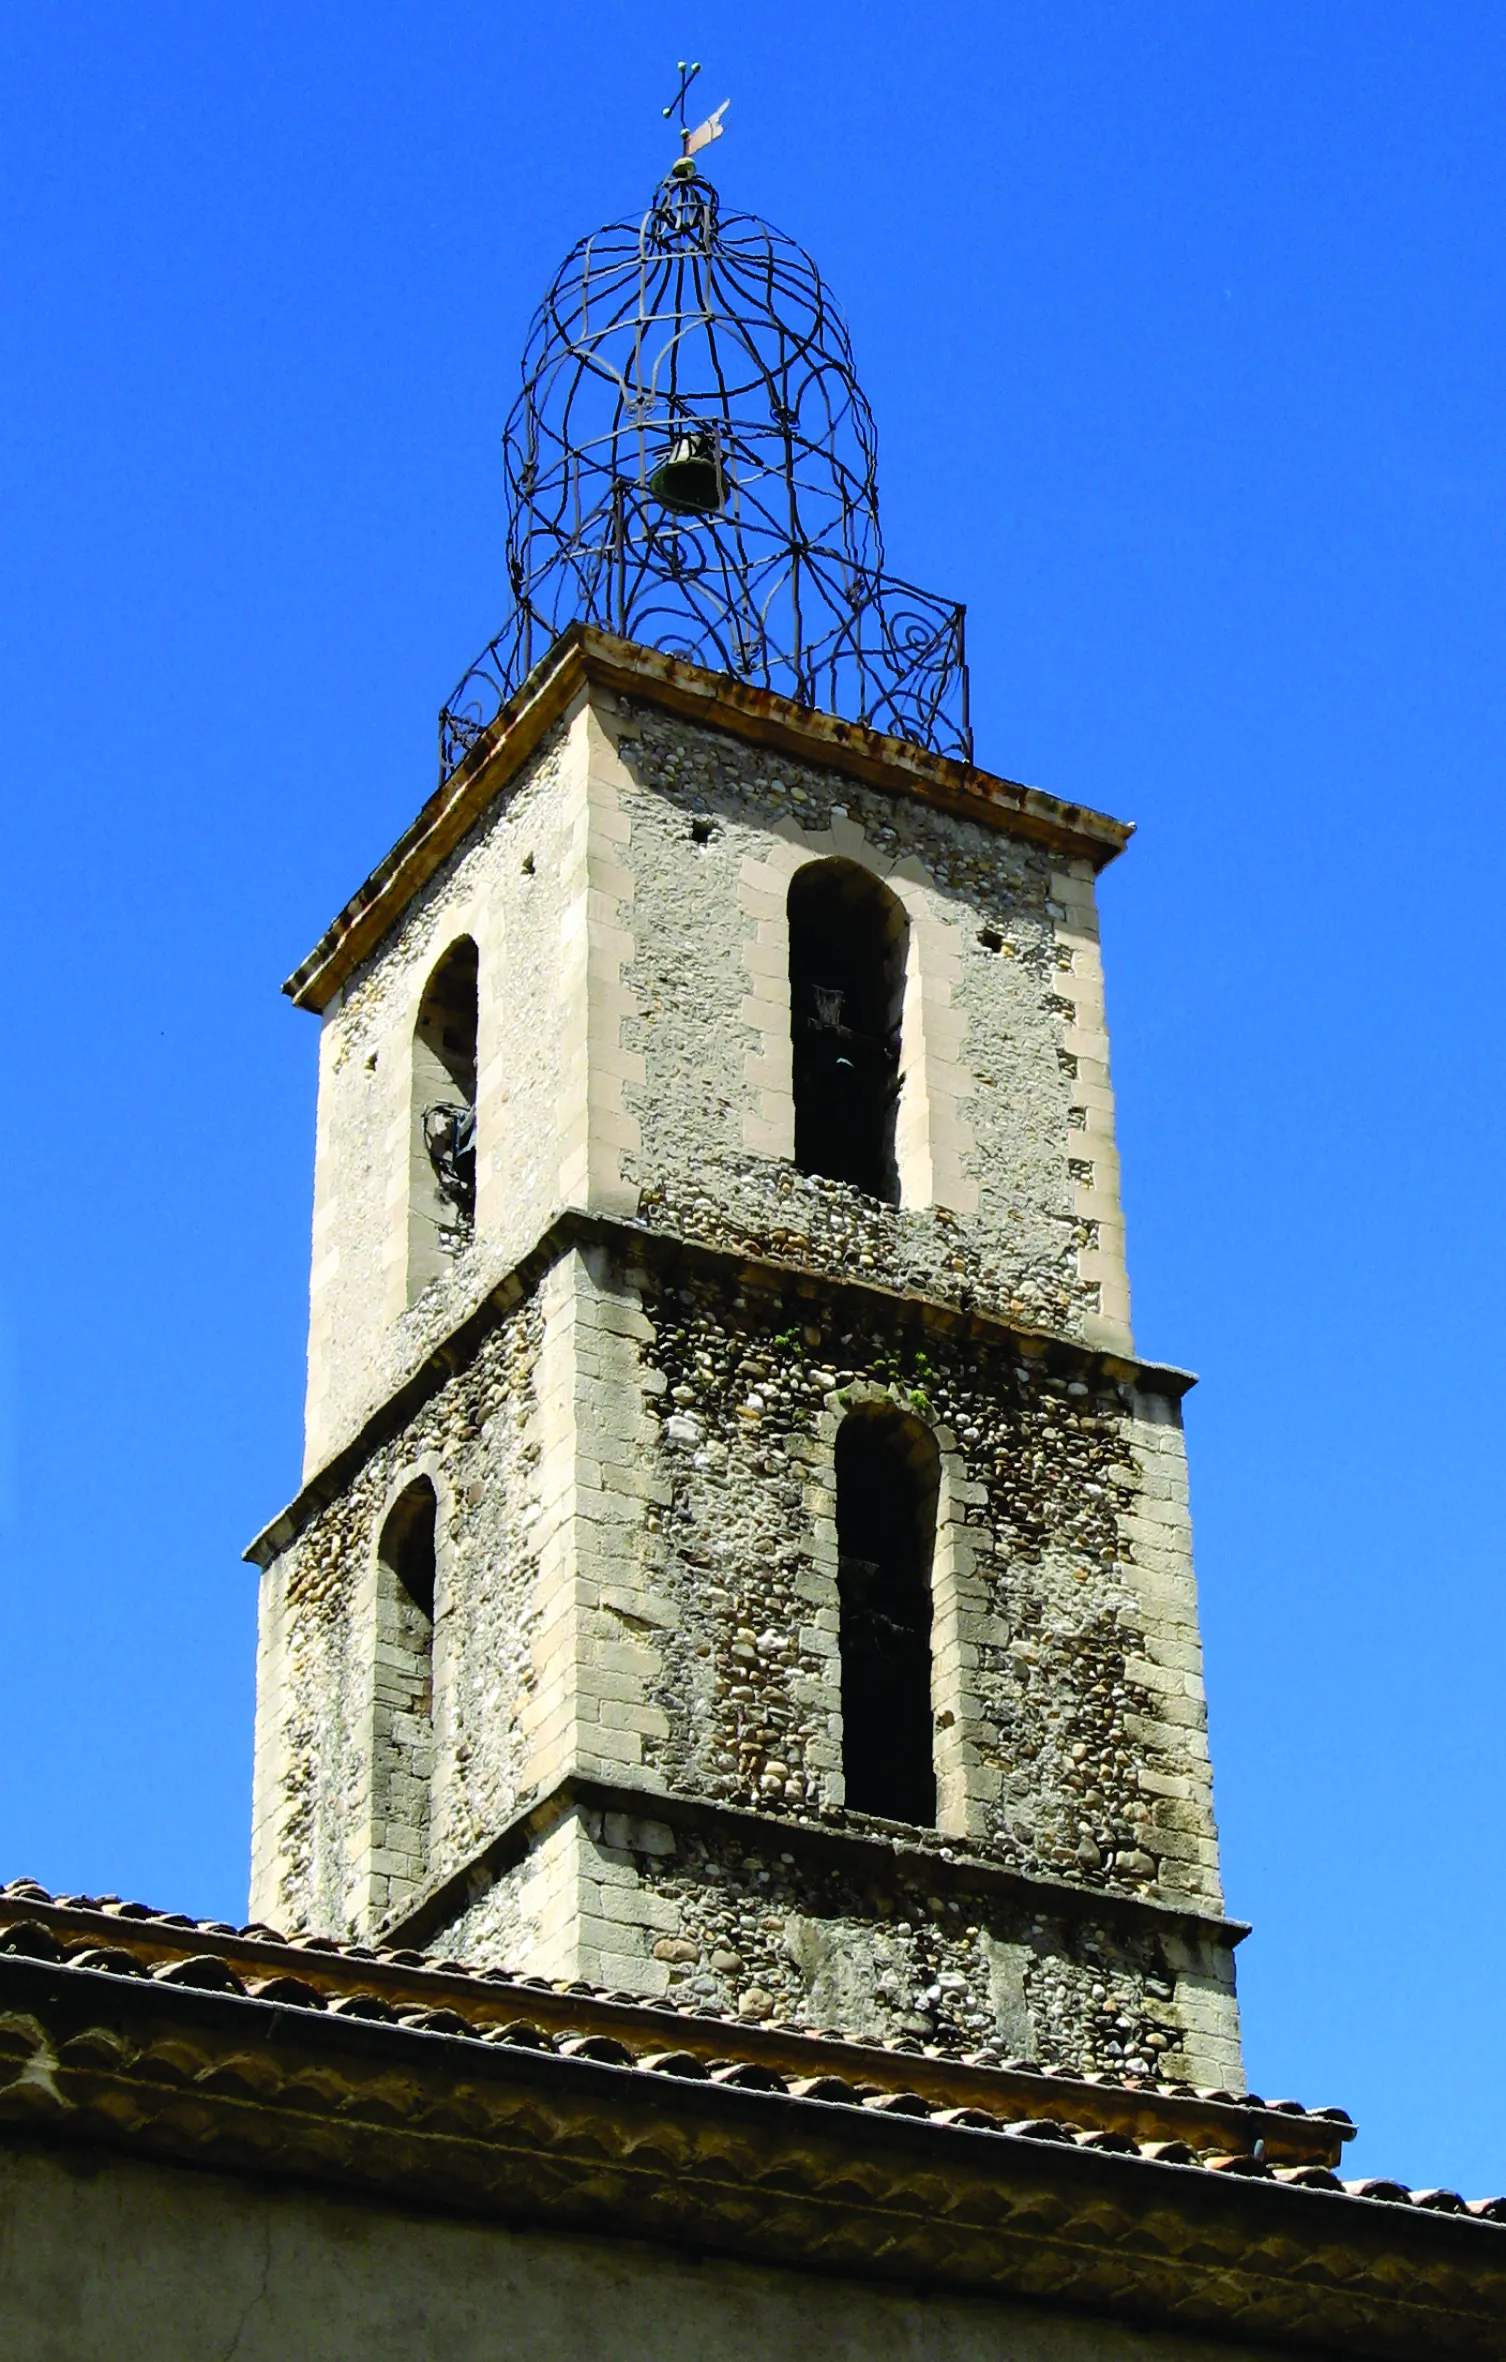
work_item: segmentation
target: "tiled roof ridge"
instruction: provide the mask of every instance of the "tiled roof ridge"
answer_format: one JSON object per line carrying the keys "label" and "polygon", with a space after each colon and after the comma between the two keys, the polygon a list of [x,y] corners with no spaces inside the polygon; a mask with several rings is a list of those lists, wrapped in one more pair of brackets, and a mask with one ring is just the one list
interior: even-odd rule
{"label": "tiled roof ridge", "polygon": [[[736,2026],[741,2034],[757,2034],[760,2023],[734,2013],[592,1985],[580,1980],[553,1979],[424,1953],[407,1946],[380,1946],[316,1935],[291,1936],[260,1921],[236,1927],[221,1921],[201,1921],[114,1896],[53,1895],[34,1880],[21,1878],[0,1885],[0,1919],[8,1902],[31,1901],[59,1911],[96,1913],[112,1920],[211,1937],[217,1942],[279,1945],[304,1957],[313,1954],[483,1982],[494,1995],[498,1985],[591,2001],[615,2008],[649,2009],[709,2026]],[[921,2057],[1087,2085],[1092,2088],[1161,2095],[1278,2114],[1353,2130],[1347,2111],[1331,2107],[1312,2109],[1290,2098],[1267,2102],[1257,2095],[1095,2071],[1084,2076],[1069,2068],[1004,2057],[995,2049],[955,2055],[904,2037],[888,2042],[832,2029],[811,2029],[779,2021],[775,2029],[782,2036],[808,2043],[837,2042],[893,2058]]]}
{"label": "tiled roof ridge", "polygon": [[[0,1951],[112,1976],[143,1977],[416,2030],[444,2039],[508,2043],[638,2070],[677,2075],[1040,2140],[1061,2141],[1120,2154],[1506,2223],[1506,2197],[1466,2201],[1459,2193],[1374,2177],[1346,2181],[1302,2150],[1316,2136],[1336,2164],[1339,2142],[1353,2131],[1344,2110],[1306,2110],[1297,2103],[1007,2061],[989,2050],[958,2059],[936,2050],[784,2025],[764,2026],[714,2011],[394,1949],[314,1936],[292,1937],[257,1921],[238,1928],[107,1896],[56,1896],[30,1878],[0,1885]],[[471,1986],[484,2015],[472,2020],[463,2009],[370,1989],[396,1982]],[[971,2080],[1000,2105],[943,2104],[908,2085],[939,2080]],[[809,2051],[808,2074],[783,2072],[767,2059],[769,2049]],[[1168,2119],[1148,2139],[1122,2127],[1125,2115]],[[239,1952],[267,1974],[239,1974],[226,1956]],[[596,2027],[536,2022],[600,2014]],[[674,2025],[680,2044],[641,2045]],[[856,2075],[831,2070],[833,2050],[854,2063]],[[500,2016],[509,2000],[533,2016]],[[707,2060],[708,2046],[741,2054]]]}

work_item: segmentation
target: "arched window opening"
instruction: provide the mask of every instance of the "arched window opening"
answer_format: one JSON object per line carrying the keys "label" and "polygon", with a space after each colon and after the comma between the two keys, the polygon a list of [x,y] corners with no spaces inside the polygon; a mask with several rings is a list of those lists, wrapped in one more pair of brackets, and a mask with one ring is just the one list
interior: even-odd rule
{"label": "arched window opening", "polygon": [[379,1542],[378,1622],[375,1657],[374,1780],[374,1851],[389,1864],[390,1902],[420,1882],[427,1863],[430,1785],[433,1767],[433,1654],[436,1576],[436,1494],[427,1477],[409,1485],[388,1514]]}
{"label": "arched window opening", "polygon": [[880,880],[854,862],[834,858],[806,865],[792,880],[787,898],[796,1163],[803,1172],[851,1184],[872,1196],[897,1204],[899,1195],[894,1146],[908,930],[903,904]]}
{"label": "arched window opening", "polygon": [[409,1301],[469,1242],[474,1227],[476,1183],[475,1131],[477,1082],[478,958],[476,943],[466,936],[453,944],[433,971],[421,1001],[413,1040],[410,1169]]}
{"label": "arched window opening", "polygon": [[883,1403],[851,1411],[837,1433],[836,1466],[844,1784],[848,1807],[912,1824],[933,1826],[936,1818],[932,1698],[932,1570],[941,1462],[933,1434],[920,1420]]}
{"label": "arched window opening", "polygon": [[384,1527],[380,1549],[381,1562],[392,1578],[391,1595],[395,1611],[393,1639],[412,1664],[407,1670],[403,1704],[428,1719],[432,1716],[432,1648],[436,1576],[436,1497],[432,1484],[424,1478],[407,1489],[391,1512]]}

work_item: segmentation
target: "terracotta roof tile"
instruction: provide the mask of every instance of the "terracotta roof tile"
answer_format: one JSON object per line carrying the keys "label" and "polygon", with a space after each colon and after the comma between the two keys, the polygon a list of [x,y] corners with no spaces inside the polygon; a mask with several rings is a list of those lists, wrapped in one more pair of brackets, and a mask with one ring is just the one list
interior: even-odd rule
{"label": "terracotta roof tile", "polygon": [[[884,2043],[786,2025],[749,2024],[723,2012],[429,1956],[407,1948],[380,1949],[316,1935],[287,1936],[259,1921],[237,1928],[110,1897],[52,1896],[35,1881],[19,1878],[0,1888],[0,1956],[244,1998],[253,2004],[321,2012],[449,2041],[505,2044],[636,2072],[649,2072],[901,2117],[1000,2137],[1075,2144],[1111,2156],[1284,2184],[1291,2188],[1506,2223],[1506,2197],[1470,2201],[1447,2189],[1419,2190],[1379,2177],[1343,2181],[1322,2162],[1270,2160],[1270,2138],[1310,2129],[1330,2142],[1347,2134],[1352,2121],[1342,2108],[1306,2109],[1297,2101],[1100,2074],[1010,2059],[987,2047],[959,2062],[910,2039]],[[1231,2118],[1249,2133],[1242,2146],[1136,2135],[1109,2118],[1136,2100],[1168,2121],[1218,2110],[1223,2130]],[[666,2049],[632,2041],[632,2024],[648,2013],[716,2031],[723,2045],[746,2055],[717,2059],[692,2046]],[[491,2016],[512,1997],[578,2001],[621,2022],[551,2026],[524,2015]],[[942,2077],[998,2085],[1004,2109],[911,2089],[921,2067],[933,2064]],[[783,2051],[840,2049],[854,2074],[812,2060],[810,2072],[790,2074],[766,2056],[771,2044]],[[459,1982],[475,1995],[464,2008],[436,1994],[373,1990],[370,1970],[410,1987]],[[1007,2085],[1028,2078],[1045,2102],[1058,2085],[1071,2104],[1013,2113]],[[69,1928],[68,1920],[100,1921],[94,1930]],[[334,1976],[340,1963],[352,1965],[348,1981]]]}

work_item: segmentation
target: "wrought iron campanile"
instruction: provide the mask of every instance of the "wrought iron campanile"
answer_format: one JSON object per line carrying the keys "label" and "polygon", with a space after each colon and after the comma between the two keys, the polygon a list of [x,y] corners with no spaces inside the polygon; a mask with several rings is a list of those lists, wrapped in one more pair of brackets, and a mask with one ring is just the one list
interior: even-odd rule
{"label": "wrought iron campanile", "polygon": [[962,608],[888,574],[878,511],[875,425],[857,379],[846,325],[810,256],[756,216],[726,213],[688,155],[674,165],[644,216],[590,234],[570,254],[536,315],[524,353],[523,387],[505,431],[512,615],[448,700],[441,719],[441,772],[447,778],[567,625],[580,619],[936,751],[971,757]]}

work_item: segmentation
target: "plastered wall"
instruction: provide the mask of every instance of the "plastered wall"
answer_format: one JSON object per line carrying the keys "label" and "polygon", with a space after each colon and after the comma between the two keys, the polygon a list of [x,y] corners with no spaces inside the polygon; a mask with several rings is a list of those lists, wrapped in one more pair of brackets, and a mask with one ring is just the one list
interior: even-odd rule
{"label": "plastered wall", "polygon": [[998,2362],[1257,2362],[1253,2349],[1047,2313],[1034,2308],[693,2257],[624,2240],[564,2236],[344,2200],[321,2192],[9,2143],[0,2150],[0,2277],[7,2362],[275,2362],[423,2362],[693,2362],[783,2362],[793,2352],[824,2362]]}

